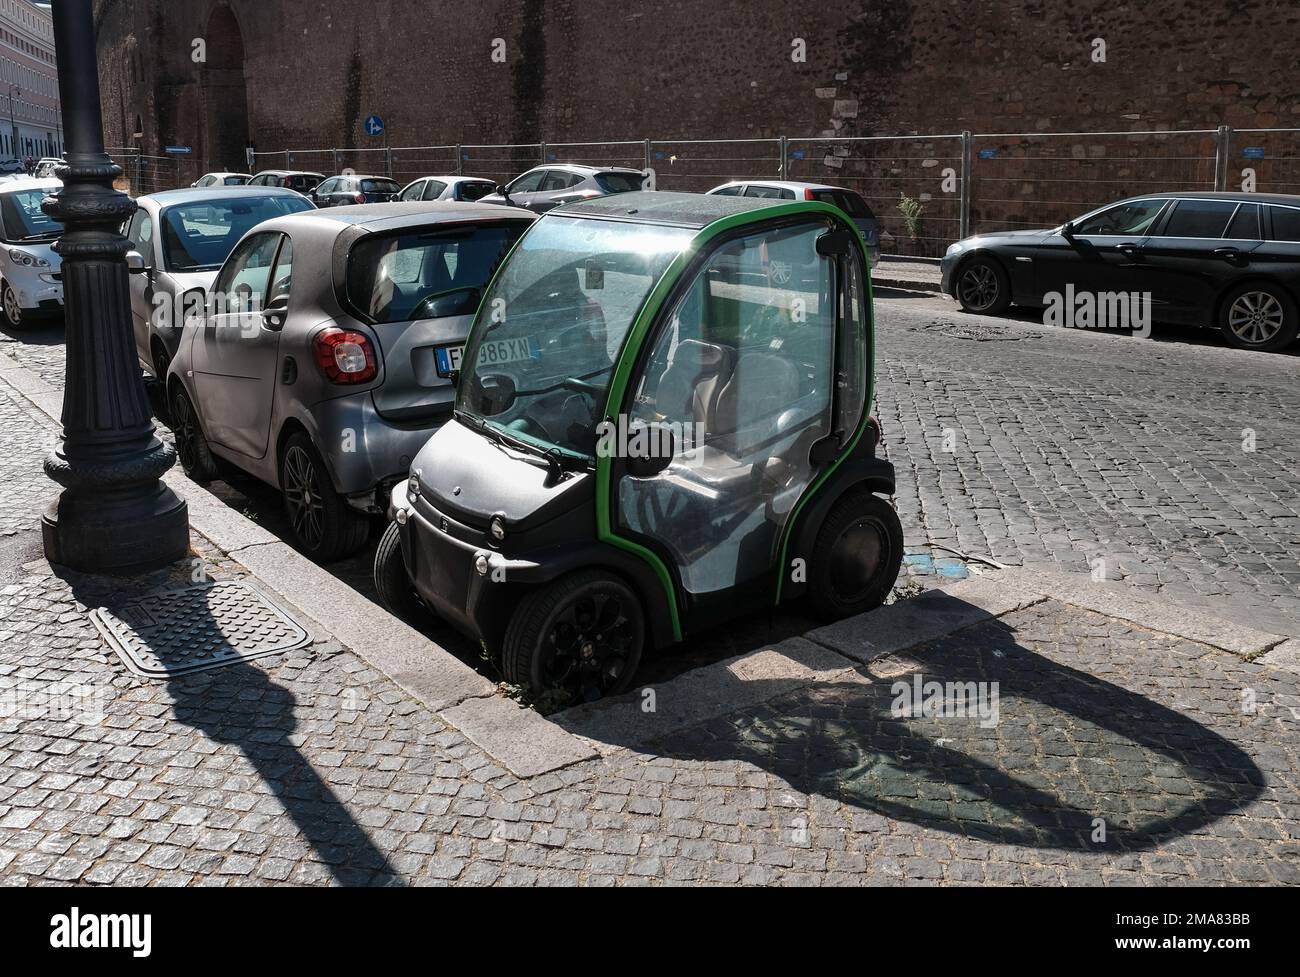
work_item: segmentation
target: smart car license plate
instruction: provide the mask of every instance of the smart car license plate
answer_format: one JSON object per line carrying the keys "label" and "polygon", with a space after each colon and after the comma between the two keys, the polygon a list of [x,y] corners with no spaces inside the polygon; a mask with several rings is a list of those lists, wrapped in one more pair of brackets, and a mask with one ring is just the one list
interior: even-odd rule
{"label": "smart car license plate", "polygon": [[532,336],[484,342],[479,347],[477,365],[482,366],[505,364],[539,358],[541,354],[540,344]]}
{"label": "smart car license plate", "polygon": [[437,375],[446,378],[453,372],[460,370],[464,346],[462,345],[436,347],[434,351],[435,357],[435,367]]}

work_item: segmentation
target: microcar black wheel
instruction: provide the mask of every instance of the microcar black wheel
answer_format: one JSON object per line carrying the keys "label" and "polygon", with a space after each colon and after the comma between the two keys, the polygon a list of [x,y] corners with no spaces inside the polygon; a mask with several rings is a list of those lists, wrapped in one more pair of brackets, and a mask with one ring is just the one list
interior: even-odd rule
{"label": "microcar black wheel", "polygon": [[280,464],[280,486],[292,541],[306,555],[314,560],[326,562],[342,558],[360,549],[367,542],[369,522],[365,515],[350,508],[345,500],[334,489],[324,462],[307,435],[300,431],[290,436],[283,449]]}
{"label": "microcar black wheel", "polygon": [[418,596],[410,579],[401,550],[400,528],[396,522],[389,524],[381,538],[375,557],[373,568],[373,581],[377,592],[384,606],[396,616],[410,623],[418,622],[421,617],[428,617],[431,613]]}
{"label": "microcar black wheel", "polygon": [[896,581],[903,556],[903,533],[897,514],[886,500],[866,492],[854,492],[837,502],[826,517],[818,534],[808,568],[809,598],[815,613],[824,619],[835,620],[870,610],[882,604]]}
{"label": "microcar black wheel", "polygon": [[218,476],[219,472],[202,429],[197,413],[184,389],[178,383],[171,399],[170,412],[170,425],[174,435],[176,451],[183,469],[188,477],[200,484],[206,484]]}
{"label": "microcar black wheel", "polygon": [[644,614],[638,596],[622,581],[604,571],[580,571],[526,595],[518,606],[507,627],[502,653],[502,667],[506,681],[526,688],[534,699],[558,706],[594,700],[628,690],[640,662],[645,636]]}
{"label": "microcar black wheel", "polygon": [[1225,295],[1220,305],[1220,329],[1228,343],[1238,348],[1272,352],[1281,350],[1290,345],[1300,332],[1300,318],[1296,303],[1288,293],[1278,286],[1261,282],[1250,282],[1234,288]]}
{"label": "microcar black wheel", "polygon": [[1011,303],[1010,282],[1006,272],[996,260],[988,257],[978,256],[969,260],[958,269],[955,290],[957,299],[963,310],[974,314],[997,315],[1005,311]]}

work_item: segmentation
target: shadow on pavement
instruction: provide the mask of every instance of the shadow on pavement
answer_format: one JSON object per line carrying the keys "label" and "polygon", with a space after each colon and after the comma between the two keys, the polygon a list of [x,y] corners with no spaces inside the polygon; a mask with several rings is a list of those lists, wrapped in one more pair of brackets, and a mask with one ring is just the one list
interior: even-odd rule
{"label": "shadow on pavement", "polygon": [[[1250,756],[1224,737],[1187,716],[1084,671],[1063,665],[1020,645],[1012,628],[992,620],[906,652],[909,661],[879,659],[861,681],[826,682],[778,695],[759,705],[658,738],[648,747],[624,743],[665,756],[700,761],[743,761],[780,777],[801,793],[822,795],[894,819],[996,843],[1077,850],[1141,850],[1198,830],[1248,805],[1261,794],[1265,778]],[[975,715],[922,715],[919,708],[897,716],[893,707],[919,674],[925,682],[956,683],[967,693],[998,691],[996,725]],[[750,685],[730,673],[707,689],[711,701],[754,701]]]}
{"label": "shadow on pavement", "polygon": [[[238,748],[248,760],[337,883],[343,885],[400,884],[400,877],[293,740],[299,724],[295,715],[297,700],[291,690],[275,682],[255,660],[170,678],[166,683],[176,721],[197,729],[212,740]],[[76,573],[55,565],[54,572],[70,586],[76,598],[88,607],[122,608],[152,591],[190,586],[190,562],[186,560],[159,571],[125,581]],[[190,625],[197,630],[209,622],[194,620]],[[310,646],[301,653],[311,654]]]}

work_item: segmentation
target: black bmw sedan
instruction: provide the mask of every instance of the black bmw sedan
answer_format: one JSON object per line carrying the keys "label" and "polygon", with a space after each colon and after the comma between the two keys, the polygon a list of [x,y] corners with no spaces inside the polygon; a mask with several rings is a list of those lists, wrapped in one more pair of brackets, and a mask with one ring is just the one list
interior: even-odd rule
{"label": "black bmw sedan", "polygon": [[[1050,230],[1022,230],[977,235],[952,244],[942,262],[942,288],[970,313],[998,314],[1012,305],[1045,308],[1065,325],[1139,328],[1143,309],[1157,321],[1218,327],[1228,342],[1239,348],[1274,351],[1290,346],[1300,332],[1300,196],[1250,193],[1191,192],[1151,194],[1111,204]],[[1125,322],[1106,321],[1106,311],[1123,310]]]}

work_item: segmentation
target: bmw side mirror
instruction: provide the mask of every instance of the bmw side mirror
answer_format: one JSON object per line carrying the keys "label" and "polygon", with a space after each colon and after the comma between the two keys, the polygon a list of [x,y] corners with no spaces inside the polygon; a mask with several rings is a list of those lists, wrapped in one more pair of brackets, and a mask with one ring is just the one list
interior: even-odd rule
{"label": "bmw side mirror", "polygon": [[1060,233],[1066,240],[1073,240],[1075,232],[1075,227],[1072,222],[1067,221],[1060,227]]}
{"label": "bmw side mirror", "polygon": [[630,476],[640,478],[652,477],[666,470],[677,453],[676,437],[671,427],[660,424],[639,425],[628,432],[627,455],[627,471]]}

